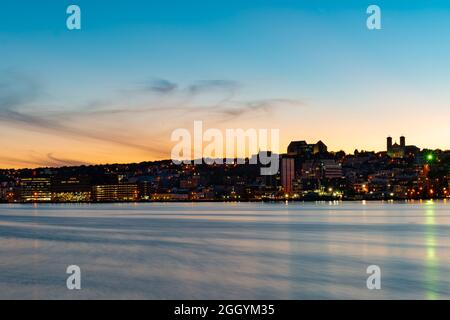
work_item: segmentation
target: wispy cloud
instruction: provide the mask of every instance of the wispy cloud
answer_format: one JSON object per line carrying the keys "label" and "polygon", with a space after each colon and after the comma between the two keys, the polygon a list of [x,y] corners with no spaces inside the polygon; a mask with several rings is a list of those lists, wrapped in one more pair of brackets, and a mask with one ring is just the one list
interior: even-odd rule
{"label": "wispy cloud", "polygon": [[[238,92],[243,88],[240,83],[230,80],[203,80],[183,85],[164,79],[155,79],[140,86],[140,90],[129,90],[126,99],[118,92],[110,97],[101,97],[78,108],[63,108],[57,109],[48,107],[42,98],[46,96],[41,82],[18,72],[4,70],[0,75],[0,122],[7,126],[49,134],[59,137],[83,141],[87,139],[113,144],[120,147],[131,148],[147,153],[153,157],[167,157],[170,131],[194,119],[200,119],[222,124],[242,118],[268,115],[279,108],[303,106],[303,102],[299,100],[279,99],[267,99],[248,101],[238,100]],[[44,158],[23,160],[14,159],[23,163],[36,163],[56,165],[69,165],[84,164],[84,161],[53,156],[58,150],[54,150]],[[143,119],[149,119],[148,125],[135,125],[135,123],[143,123]],[[167,121],[171,122],[169,126],[160,124]],[[137,96],[136,100],[133,99],[133,94]],[[2,158],[6,161],[15,160]]]}
{"label": "wispy cloud", "polygon": [[188,91],[193,94],[205,93],[206,92],[208,93],[212,91],[223,91],[231,93],[236,93],[241,86],[238,82],[229,80],[201,80],[192,84],[187,87]]}
{"label": "wispy cloud", "polygon": [[42,92],[42,87],[38,85],[36,81],[22,74],[11,71],[0,73],[0,121],[8,125],[17,126],[45,133],[56,133],[61,136],[65,135],[76,138],[85,138],[97,140],[115,144],[125,147],[133,148],[157,154],[162,153],[160,149],[132,142],[122,135],[114,133],[110,131],[102,131],[101,128],[79,128],[66,124],[72,122],[74,116],[88,116],[93,112],[84,110],[78,111],[50,111],[43,107],[37,106],[38,98]]}
{"label": "wispy cloud", "polygon": [[83,160],[83,161],[73,159],[61,158],[55,157],[52,153],[48,153],[50,154],[47,154],[47,158],[53,162],[58,164],[59,167],[61,165],[70,166],[89,165],[93,163],[91,163]]}
{"label": "wispy cloud", "polygon": [[30,167],[43,166],[47,166],[46,162],[41,159],[42,160],[35,160],[27,158],[26,159],[1,155],[0,158],[0,166],[1,168],[12,167],[20,166],[27,167],[32,166]]}
{"label": "wispy cloud", "polygon": [[165,79],[155,79],[149,82],[149,84],[144,86],[144,89],[150,91],[148,92],[163,94],[167,94],[175,91],[178,87],[178,85]]}
{"label": "wispy cloud", "polygon": [[72,159],[59,158],[50,153],[45,156],[33,151],[28,151],[26,158],[24,158],[5,156],[4,155],[0,156],[0,161],[1,167],[5,166],[13,165],[30,166],[34,167],[38,166],[47,167],[76,166],[85,165],[90,165],[90,162]]}
{"label": "wispy cloud", "polygon": [[[236,81],[228,80],[201,80],[184,86],[165,79],[157,79],[146,85],[145,93],[163,93],[164,97],[152,102],[145,102],[137,106],[131,106],[99,108],[92,108],[83,114],[87,115],[118,114],[147,113],[147,112],[160,113],[175,111],[182,117],[193,113],[197,117],[210,118],[213,114],[217,117],[222,117],[222,122],[234,120],[239,117],[248,113],[268,113],[272,112],[278,108],[287,107],[293,108],[306,105],[301,100],[278,98],[244,101],[238,99],[238,92],[242,89],[242,85]],[[205,96],[210,96],[206,103],[202,101]],[[127,91],[129,95],[133,90]]]}

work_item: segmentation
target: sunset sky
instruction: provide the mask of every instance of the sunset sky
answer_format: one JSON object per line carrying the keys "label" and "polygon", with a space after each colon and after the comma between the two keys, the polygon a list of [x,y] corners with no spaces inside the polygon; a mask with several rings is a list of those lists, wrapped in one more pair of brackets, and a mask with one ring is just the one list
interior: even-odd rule
{"label": "sunset sky", "polygon": [[[192,129],[193,120],[203,120],[206,127],[220,128],[280,128],[281,153],[291,140],[324,141],[330,150],[351,152],[355,149],[385,150],[385,136],[407,136],[407,143],[422,147],[450,149],[450,2],[429,0],[349,1],[222,0],[126,1],[75,0],[71,1],[37,1],[7,0],[0,3],[0,168],[12,168],[143,161],[170,158],[171,132],[178,128]],[[80,5],[82,12],[82,31],[69,31],[66,27],[66,7],[71,4]],[[369,31],[366,27],[366,8],[371,4],[380,5],[382,12],[382,30]]]}

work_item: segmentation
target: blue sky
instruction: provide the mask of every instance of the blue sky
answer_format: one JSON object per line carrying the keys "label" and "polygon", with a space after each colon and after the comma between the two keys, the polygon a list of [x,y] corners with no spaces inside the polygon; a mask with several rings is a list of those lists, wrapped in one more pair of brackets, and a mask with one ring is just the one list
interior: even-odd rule
{"label": "blue sky", "polygon": [[[450,148],[448,139],[450,64],[450,3],[446,1],[268,1],[264,0],[233,1],[80,1],[3,1],[0,10],[0,84],[24,89],[17,94],[30,97],[13,106],[21,113],[21,120],[11,116],[11,106],[0,105],[1,134],[0,146],[16,157],[1,160],[6,165],[21,166],[18,160],[48,163],[50,154],[75,163],[103,145],[94,161],[145,160],[149,158],[164,158],[171,130],[188,124],[194,118],[211,122],[211,126],[226,127],[237,125],[244,127],[281,128],[282,148],[292,139],[323,140],[334,150],[359,148],[382,150],[386,135],[406,135],[409,142],[420,146]],[[268,101],[290,101],[284,106],[278,103],[266,114],[267,108],[256,113],[239,111],[237,118],[222,117],[233,113],[216,108],[236,108]],[[82,31],[68,31],[65,24],[67,7],[70,3],[80,5],[82,12]],[[380,5],[382,12],[382,30],[370,31],[366,28],[366,8],[371,4]],[[155,89],[160,83],[171,83],[175,89],[163,97]],[[187,96],[188,89],[203,83],[201,94]],[[183,115],[179,120],[176,112],[182,109],[192,111],[192,119]],[[123,110],[118,117],[104,116],[107,110]],[[11,93],[5,89],[0,94],[0,100],[9,101]],[[161,154],[140,147],[148,144],[156,145]],[[125,142],[135,137],[143,139],[127,147]],[[30,143],[29,132],[43,138]],[[44,119],[62,124],[50,128]],[[94,133],[85,131],[93,127],[98,130]],[[114,135],[104,138],[112,130]]]}

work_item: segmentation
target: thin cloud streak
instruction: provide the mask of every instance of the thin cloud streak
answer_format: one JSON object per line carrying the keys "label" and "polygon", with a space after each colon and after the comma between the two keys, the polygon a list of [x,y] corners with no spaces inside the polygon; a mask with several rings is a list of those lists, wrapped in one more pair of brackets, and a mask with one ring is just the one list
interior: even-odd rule
{"label": "thin cloud streak", "polygon": [[82,161],[71,159],[59,158],[55,157],[52,153],[48,153],[50,154],[47,154],[47,158],[52,161],[59,164],[59,165],[72,166],[91,165],[93,164],[91,163],[86,161]]}
{"label": "thin cloud streak", "polygon": [[[126,148],[131,148],[148,153],[153,157],[167,158],[170,133],[175,127],[161,126],[156,119],[169,120],[175,126],[190,119],[200,119],[213,121],[217,124],[223,124],[229,121],[233,121],[246,115],[268,114],[279,108],[304,106],[301,100],[278,99],[270,99],[254,101],[240,101],[235,98],[242,86],[238,82],[227,80],[201,80],[184,86],[165,79],[154,79],[148,84],[141,87],[141,92],[127,91],[131,102],[118,107],[120,96],[113,105],[100,98],[80,108],[60,111],[44,107],[40,99],[45,93],[40,83],[18,72],[0,72],[0,121],[7,126],[53,135],[57,137],[81,140],[88,139],[112,144]],[[63,165],[86,164],[82,161],[55,157],[53,152],[49,152],[46,159],[38,159],[31,161],[16,159],[19,163]],[[127,123],[127,120],[142,120],[144,115],[152,117],[148,126],[142,127]],[[142,145],[136,137],[142,138],[148,135],[151,137]],[[204,104],[200,103],[204,96],[214,100]],[[141,99],[143,93],[145,100],[133,101],[133,94]],[[146,131],[141,134],[137,133],[141,128]],[[119,121],[115,121],[113,117],[119,117]],[[113,124],[120,127],[111,128]],[[9,161],[14,159],[2,158]]]}
{"label": "thin cloud streak", "polygon": [[[42,89],[31,79],[15,72],[7,72],[0,75],[0,121],[8,125],[15,125],[40,132],[51,133],[55,132],[59,135],[65,135],[75,137],[87,138],[116,144],[125,147],[129,147],[161,155],[161,151],[158,149],[134,143],[120,137],[115,136],[109,132],[97,132],[94,130],[83,130],[60,123],[65,120],[70,121],[72,116],[76,114],[81,115],[89,115],[89,113],[60,112],[62,113],[40,111],[43,115],[38,115],[23,110],[29,110],[32,103],[35,103],[38,96]],[[37,109],[35,105],[33,109]],[[38,109],[43,110],[43,108]]]}

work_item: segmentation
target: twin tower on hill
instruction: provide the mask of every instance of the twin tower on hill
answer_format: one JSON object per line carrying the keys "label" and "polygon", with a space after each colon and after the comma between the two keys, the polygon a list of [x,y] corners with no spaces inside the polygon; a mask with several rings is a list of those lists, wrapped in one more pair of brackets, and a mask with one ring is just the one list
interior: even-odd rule
{"label": "twin tower on hill", "polygon": [[393,141],[392,137],[387,137],[387,153],[390,157],[395,158],[402,158],[406,156],[406,155],[410,155],[417,154],[420,150],[419,148],[413,145],[406,145],[406,139],[403,135],[400,138],[400,144],[396,143],[398,142],[393,143]]}

